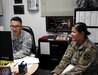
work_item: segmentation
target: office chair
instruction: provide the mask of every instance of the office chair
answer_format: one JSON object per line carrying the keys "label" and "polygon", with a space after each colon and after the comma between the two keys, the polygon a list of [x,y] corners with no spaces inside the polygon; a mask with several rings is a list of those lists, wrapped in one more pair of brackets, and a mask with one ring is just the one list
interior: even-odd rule
{"label": "office chair", "polygon": [[29,32],[32,36],[32,46],[31,53],[36,54],[36,47],[34,34],[32,29],[30,28],[32,27],[27,26],[23,26],[22,30]]}

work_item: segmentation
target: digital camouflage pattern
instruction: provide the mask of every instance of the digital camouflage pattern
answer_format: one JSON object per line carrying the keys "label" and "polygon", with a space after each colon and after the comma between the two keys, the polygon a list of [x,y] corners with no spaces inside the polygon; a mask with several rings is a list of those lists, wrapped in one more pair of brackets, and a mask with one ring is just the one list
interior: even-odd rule
{"label": "digital camouflage pattern", "polygon": [[14,59],[17,59],[22,58],[26,56],[30,55],[32,46],[32,38],[31,34],[23,30],[21,31],[21,35],[17,38],[13,36],[12,37],[12,43],[13,51]]}

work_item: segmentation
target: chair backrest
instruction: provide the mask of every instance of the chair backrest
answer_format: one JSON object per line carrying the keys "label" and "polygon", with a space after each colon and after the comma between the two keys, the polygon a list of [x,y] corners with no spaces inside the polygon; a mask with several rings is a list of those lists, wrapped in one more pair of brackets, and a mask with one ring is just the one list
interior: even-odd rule
{"label": "chair backrest", "polygon": [[23,26],[22,30],[29,32],[32,36],[32,46],[31,53],[36,54],[36,49],[35,38],[34,33],[31,27],[27,26]]}

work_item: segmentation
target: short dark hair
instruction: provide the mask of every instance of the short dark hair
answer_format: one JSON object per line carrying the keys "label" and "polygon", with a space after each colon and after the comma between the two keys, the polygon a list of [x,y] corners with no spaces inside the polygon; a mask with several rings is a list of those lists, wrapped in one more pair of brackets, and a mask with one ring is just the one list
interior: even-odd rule
{"label": "short dark hair", "polygon": [[12,17],[10,21],[14,20],[15,21],[19,21],[22,25],[22,19],[20,17],[16,16],[14,17]]}
{"label": "short dark hair", "polygon": [[74,25],[74,26],[78,32],[82,32],[82,30],[85,34],[86,35],[90,35],[91,34],[87,29],[87,25],[86,24],[82,22],[79,22]]}

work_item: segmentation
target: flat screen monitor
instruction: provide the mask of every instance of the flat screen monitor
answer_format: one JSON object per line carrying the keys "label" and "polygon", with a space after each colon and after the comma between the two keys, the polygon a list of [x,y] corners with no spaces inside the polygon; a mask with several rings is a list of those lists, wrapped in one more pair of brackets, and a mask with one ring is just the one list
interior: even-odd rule
{"label": "flat screen monitor", "polygon": [[46,16],[46,31],[49,32],[66,32],[71,31],[71,29],[73,25],[73,16]]}
{"label": "flat screen monitor", "polygon": [[13,53],[12,46],[11,33],[10,31],[0,31],[0,60],[2,60],[13,61]]}

